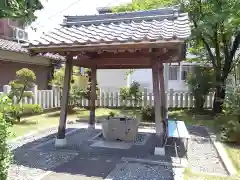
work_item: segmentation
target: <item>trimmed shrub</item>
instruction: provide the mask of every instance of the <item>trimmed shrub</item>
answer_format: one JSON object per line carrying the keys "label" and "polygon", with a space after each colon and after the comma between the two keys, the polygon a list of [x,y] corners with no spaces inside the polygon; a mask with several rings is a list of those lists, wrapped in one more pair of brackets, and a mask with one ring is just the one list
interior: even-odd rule
{"label": "trimmed shrub", "polygon": [[3,180],[7,180],[8,173],[8,169],[10,165],[11,161],[11,155],[10,151],[8,147],[7,140],[9,134],[8,129],[8,127],[11,125],[8,123],[9,115],[9,110],[11,107],[12,106],[11,101],[8,97],[4,96],[0,96],[0,140],[0,157],[1,155],[0,162],[0,179]]}
{"label": "trimmed shrub", "polygon": [[155,112],[154,107],[148,106],[141,108],[140,112],[142,121],[151,122],[155,122]]}

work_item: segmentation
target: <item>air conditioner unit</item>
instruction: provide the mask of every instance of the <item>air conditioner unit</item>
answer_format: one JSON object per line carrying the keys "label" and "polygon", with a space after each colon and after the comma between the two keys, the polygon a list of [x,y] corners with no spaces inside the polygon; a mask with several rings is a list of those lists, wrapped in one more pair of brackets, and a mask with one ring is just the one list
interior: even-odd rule
{"label": "air conditioner unit", "polygon": [[14,38],[19,41],[22,42],[27,42],[28,40],[28,33],[22,29],[16,28],[13,30],[15,31],[14,34],[15,37]]}

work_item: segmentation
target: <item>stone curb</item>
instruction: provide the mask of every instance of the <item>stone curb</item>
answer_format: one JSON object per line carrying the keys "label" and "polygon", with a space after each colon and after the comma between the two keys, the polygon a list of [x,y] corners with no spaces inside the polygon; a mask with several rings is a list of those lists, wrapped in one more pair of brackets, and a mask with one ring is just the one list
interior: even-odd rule
{"label": "stone curb", "polygon": [[148,164],[155,165],[174,166],[172,167],[186,168],[187,166],[187,160],[183,158],[181,159],[181,163],[174,163],[161,161],[155,160],[142,159],[136,158],[128,158],[124,157],[120,159],[122,160],[120,161],[127,162],[135,162]]}
{"label": "stone curb", "polygon": [[229,157],[225,149],[222,144],[223,143],[217,142],[213,142],[215,147],[217,150],[218,154],[220,157],[229,175],[233,176],[237,175],[237,172],[235,168],[232,163],[232,162]]}
{"label": "stone curb", "polygon": [[231,176],[235,176],[237,175],[237,171],[236,170],[232,163],[232,162],[227,153],[221,142],[218,142],[217,143],[215,134],[210,131],[207,127],[205,127],[209,133],[210,139],[212,142],[222,162],[224,166],[227,171],[227,173]]}

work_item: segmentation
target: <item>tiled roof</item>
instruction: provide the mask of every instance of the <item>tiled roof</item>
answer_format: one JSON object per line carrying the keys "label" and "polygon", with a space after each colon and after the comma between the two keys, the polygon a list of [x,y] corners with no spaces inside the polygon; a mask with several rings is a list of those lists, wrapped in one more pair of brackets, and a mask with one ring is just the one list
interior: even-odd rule
{"label": "tiled roof", "polygon": [[190,28],[188,16],[186,13],[180,13],[179,9],[174,8],[157,9],[156,10],[131,12],[125,13],[92,15],[88,16],[65,16],[65,19],[61,27],[53,29],[50,33],[45,33],[38,39],[32,42],[29,46],[40,46],[63,45],[79,45],[98,44],[102,43],[104,44],[133,42],[152,41],[163,41],[178,40],[182,41],[190,36]]}
{"label": "tiled roof", "polygon": [[[3,50],[15,52],[25,53],[28,54],[28,50],[26,48],[22,47],[23,46],[19,43],[13,41],[2,39],[0,39],[0,50]],[[50,59],[59,60],[64,60],[64,58],[62,56],[50,54],[51,53],[48,53],[42,56]]]}

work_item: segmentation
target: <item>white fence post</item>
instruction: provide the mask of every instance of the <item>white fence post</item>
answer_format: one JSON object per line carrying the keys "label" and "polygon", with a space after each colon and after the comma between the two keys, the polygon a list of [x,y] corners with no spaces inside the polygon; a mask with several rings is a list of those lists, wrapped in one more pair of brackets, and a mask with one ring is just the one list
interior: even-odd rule
{"label": "white fence post", "polygon": [[[140,99],[135,103],[135,99],[125,100],[121,100],[119,90],[118,92],[110,91],[106,91],[104,92],[101,88],[100,91],[99,97],[95,102],[97,107],[119,108],[123,106],[130,107],[137,107],[154,106],[153,101],[154,97],[152,93],[145,87],[143,91]],[[61,88],[55,87],[51,90],[38,90],[38,87],[35,85],[31,90],[33,94],[33,98],[24,97],[20,103],[39,104],[42,108],[46,109],[53,108],[61,106]],[[194,108],[194,98],[191,92],[187,91],[175,91],[172,89],[168,90],[170,91],[166,91],[166,102],[169,108]],[[213,103],[214,93],[209,93],[206,97],[204,107],[207,108],[213,108]],[[89,103],[87,99],[82,98],[80,102],[80,107],[87,107]],[[9,93],[11,90],[11,86],[7,85],[3,85],[3,92],[0,93]],[[16,97],[14,97],[14,102],[16,102]],[[75,102],[70,102],[73,103]]]}
{"label": "white fence post", "polygon": [[38,86],[36,85],[35,84],[32,88],[33,97],[32,100],[32,104],[38,104]]}
{"label": "white fence post", "polygon": [[11,86],[9,85],[4,85],[3,88],[3,93],[7,94],[10,93],[11,89]]}

